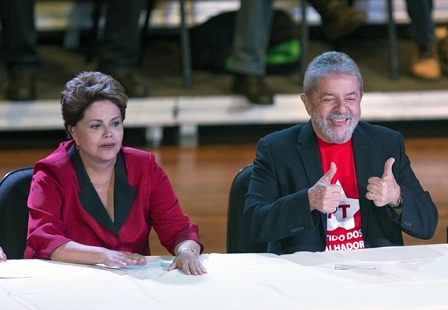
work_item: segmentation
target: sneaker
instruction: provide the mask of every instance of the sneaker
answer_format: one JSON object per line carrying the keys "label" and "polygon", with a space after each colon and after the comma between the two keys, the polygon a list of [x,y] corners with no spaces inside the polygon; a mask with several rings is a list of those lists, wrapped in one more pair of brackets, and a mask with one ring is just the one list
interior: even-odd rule
{"label": "sneaker", "polygon": [[367,21],[367,14],[363,11],[358,10],[342,4],[336,1],[332,1],[328,6],[326,10],[326,13],[322,15],[322,26],[324,33],[329,40],[335,40],[341,38],[350,34],[359,28],[363,24]]}
{"label": "sneaker", "polygon": [[419,78],[426,79],[436,79],[441,77],[441,69],[438,54],[437,44],[433,43],[424,48],[419,47],[417,44],[414,44],[412,52],[411,71],[414,76]]}

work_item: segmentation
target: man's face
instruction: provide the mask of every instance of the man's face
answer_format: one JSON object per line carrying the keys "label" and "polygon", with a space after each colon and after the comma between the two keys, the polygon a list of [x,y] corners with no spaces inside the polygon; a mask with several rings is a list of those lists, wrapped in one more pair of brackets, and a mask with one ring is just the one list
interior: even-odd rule
{"label": "man's face", "polygon": [[301,98],[305,105],[307,112],[310,116],[314,130],[319,138],[330,143],[344,143],[350,139],[359,120],[361,111],[360,104],[363,95],[360,91],[356,76],[347,74],[331,73],[321,79],[317,92],[313,92],[310,98],[302,94]]}

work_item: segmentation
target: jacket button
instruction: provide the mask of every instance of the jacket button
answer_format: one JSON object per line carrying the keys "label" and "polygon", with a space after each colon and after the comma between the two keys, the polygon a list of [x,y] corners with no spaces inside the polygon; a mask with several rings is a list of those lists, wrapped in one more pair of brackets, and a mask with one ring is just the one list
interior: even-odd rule
{"label": "jacket button", "polygon": [[292,233],[298,232],[304,229],[304,227],[302,226],[298,226],[300,227],[296,227],[290,230],[291,234]]}
{"label": "jacket button", "polygon": [[404,221],[403,225],[409,228],[412,226],[412,223],[408,221]]}

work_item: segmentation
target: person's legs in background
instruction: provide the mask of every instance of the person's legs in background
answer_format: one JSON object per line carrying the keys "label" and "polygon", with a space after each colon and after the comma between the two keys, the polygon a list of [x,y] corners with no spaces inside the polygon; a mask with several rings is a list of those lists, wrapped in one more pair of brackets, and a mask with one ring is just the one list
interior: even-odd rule
{"label": "person's legs in background", "polygon": [[338,0],[307,0],[310,5],[318,12],[321,17],[323,33],[330,40],[336,40],[346,36],[353,32],[366,22],[367,18],[367,14],[365,12],[357,10],[346,5]]}
{"label": "person's legs in background", "polygon": [[139,26],[140,15],[147,0],[107,0],[106,23],[104,31],[104,37],[101,43],[98,64],[98,70],[111,75],[121,83],[129,97],[144,97],[148,95],[146,86],[136,80],[134,73],[136,66],[140,56],[141,32]]}
{"label": "person's legs in background", "polygon": [[39,60],[36,43],[37,37],[34,20],[34,0],[0,0],[0,10],[2,55],[8,74],[9,81],[6,90],[6,96],[8,100],[19,101],[35,100],[37,96],[36,85],[36,79],[39,69]]}
{"label": "person's legs in background", "polygon": [[406,0],[407,9],[411,22],[411,30],[412,36],[415,41],[412,55],[411,70],[412,74],[417,77],[427,79],[433,79],[441,77],[441,70],[438,57],[437,40],[435,33],[435,27],[432,20],[433,4],[433,0]]}
{"label": "person's legs in background", "polygon": [[261,104],[273,104],[273,94],[267,85],[264,79],[265,73],[265,52],[269,41],[272,15],[272,6],[273,0],[241,0],[240,8],[236,16],[233,49],[233,71],[235,75],[232,86],[232,90],[236,93],[245,95],[250,102]]}
{"label": "person's legs in background", "polygon": [[[250,102],[258,104],[273,104],[273,93],[268,87],[264,79],[266,69],[265,66],[265,54],[269,40],[272,15],[272,10],[273,0],[240,0],[240,7],[236,18],[233,47],[233,65],[232,70],[235,75],[232,86],[232,91],[238,94],[244,95]],[[336,0],[307,0],[321,16],[322,22],[322,29],[329,40],[335,40],[347,35],[355,30],[366,21],[367,17],[366,13],[347,6]]]}

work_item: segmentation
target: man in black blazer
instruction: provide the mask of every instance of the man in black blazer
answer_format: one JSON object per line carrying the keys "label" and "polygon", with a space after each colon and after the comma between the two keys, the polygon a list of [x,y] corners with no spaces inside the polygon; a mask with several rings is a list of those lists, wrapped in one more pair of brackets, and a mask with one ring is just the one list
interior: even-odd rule
{"label": "man in black blazer", "polygon": [[282,254],[305,251],[344,250],[403,245],[402,231],[416,238],[427,239],[433,237],[438,221],[438,212],[428,192],[423,189],[411,168],[409,159],[405,152],[404,140],[401,134],[389,129],[359,121],[361,113],[360,103],[363,95],[363,81],[359,69],[352,59],[342,52],[326,52],[314,59],[308,66],[304,80],[304,93],[300,96],[311,118],[309,122],[267,135],[259,141],[242,221],[243,232],[252,243],[268,243],[268,252]]}

